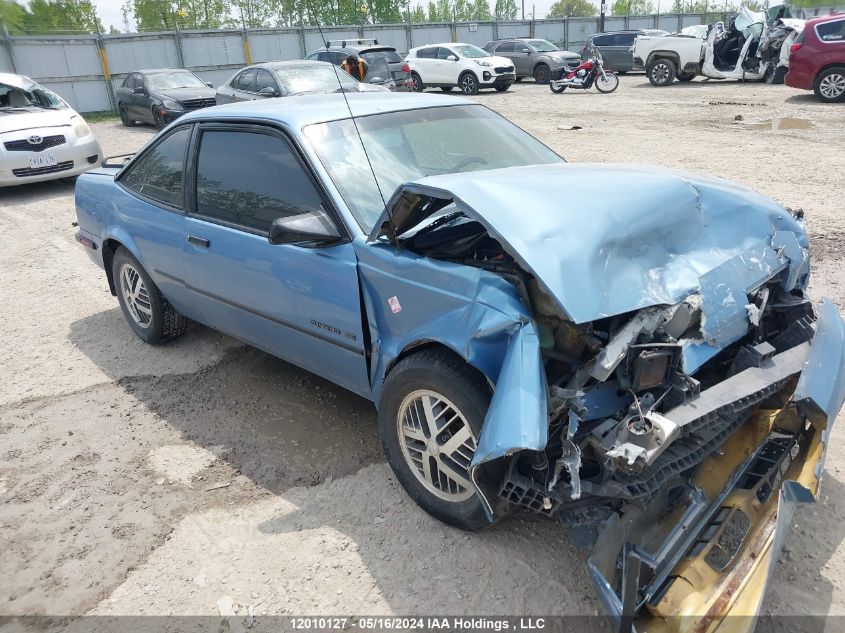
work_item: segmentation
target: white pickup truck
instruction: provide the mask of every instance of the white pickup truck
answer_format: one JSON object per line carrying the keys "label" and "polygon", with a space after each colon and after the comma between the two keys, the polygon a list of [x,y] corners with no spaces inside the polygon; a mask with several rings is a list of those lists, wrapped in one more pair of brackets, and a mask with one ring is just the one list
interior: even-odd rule
{"label": "white pickup truck", "polygon": [[789,50],[794,40],[803,30],[804,20],[789,18],[789,9],[784,6],[773,6],[765,12],[753,12],[743,5],[727,27],[722,21],[709,26],[704,39],[691,35],[639,36],[631,49],[635,65],[642,64],[652,85],[660,87],[671,84],[675,80],[688,81],[699,75],[715,79],[756,80],[764,79],[770,83],[781,83],[788,67]]}

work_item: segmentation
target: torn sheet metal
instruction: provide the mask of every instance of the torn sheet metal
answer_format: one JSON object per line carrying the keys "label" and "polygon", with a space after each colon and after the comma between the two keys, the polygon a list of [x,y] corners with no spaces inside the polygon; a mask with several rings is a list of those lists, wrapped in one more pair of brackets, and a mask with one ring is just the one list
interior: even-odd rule
{"label": "torn sheet metal", "polygon": [[548,441],[548,421],[547,387],[537,334],[530,322],[522,325],[511,337],[493,396],[470,468],[471,473],[481,464],[513,453],[518,450],[542,450]]}
{"label": "torn sheet metal", "polygon": [[836,307],[830,299],[825,298],[816,308],[817,322],[817,331],[811,343],[810,350],[794,395],[794,400],[808,417],[821,428],[829,427],[845,401],[845,325]]}
{"label": "torn sheet metal", "polygon": [[[401,186],[388,203],[388,209],[396,209],[395,223],[386,211],[370,235],[370,241],[391,233],[400,235],[425,219],[418,214],[402,213],[405,192],[453,200],[458,209],[479,221],[525,269],[531,271],[543,288],[573,322],[583,323],[656,305],[675,305],[701,288],[703,276],[764,241],[771,253],[760,253],[759,261],[743,260],[750,273],[755,263],[765,269],[775,252],[769,241],[779,232],[791,233],[802,249],[808,245],[801,225],[785,208],[746,187],[721,180],[659,168],[600,164],[557,164],[432,176]],[[714,324],[716,341],[729,336]],[[712,275],[709,281],[711,289],[719,279]],[[571,194],[561,198],[559,191],[566,190]],[[736,297],[742,309],[747,301]],[[788,251],[780,253],[785,264]],[[629,187],[633,179],[639,186]]]}

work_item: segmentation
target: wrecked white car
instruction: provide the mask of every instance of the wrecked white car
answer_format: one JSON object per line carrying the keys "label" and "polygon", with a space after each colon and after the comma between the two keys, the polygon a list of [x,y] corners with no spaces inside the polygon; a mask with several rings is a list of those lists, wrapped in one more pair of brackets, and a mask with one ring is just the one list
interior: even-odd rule
{"label": "wrecked white car", "polygon": [[700,75],[710,79],[764,80],[770,83],[782,83],[788,68],[788,59],[791,45],[803,30],[804,20],[792,18],[788,7],[779,5],[762,12],[754,12],[743,6],[727,26],[722,21],[711,25],[703,39],[697,34],[681,34],[657,38],[646,36],[639,36],[631,49],[636,63],[644,65],[650,82],[657,87],[667,86],[675,80],[688,81]]}
{"label": "wrecked white car", "polygon": [[[796,502],[812,501],[818,490],[830,428],[845,398],[845,325],[830,301],[813,305],[805,293],[809,272],[808,240],[798,216],[752,190],[726,181],[650,167],[568,163],[528,134],[481,105],[436,95],[351,94],[289,97],[283,109],[267,100],[208,108],[182,116],[123,166],[105,167],[80,177],[76,188],[79,241],[101,266],[132,330],[146,342],[158,343],[183,333],[187,317],[226,332],[371,399],[378,407],[379,431],[389,463],[408,494],[431,515],[463,529],[482,529],[519,508],[562,520],[581,543],[594,547],[589,566],[600,599],[621,628],[646,619],[651,627],[703,626],[729,613],[757,613],[771,566]],[[356,119],[345,116],[345,97]]]}

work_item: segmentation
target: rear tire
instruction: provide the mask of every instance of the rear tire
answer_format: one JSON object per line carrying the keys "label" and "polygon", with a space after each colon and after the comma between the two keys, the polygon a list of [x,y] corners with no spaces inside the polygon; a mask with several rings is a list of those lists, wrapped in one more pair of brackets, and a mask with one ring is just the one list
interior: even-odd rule
{"label": "rear tire", "polygon": [[816,78],[813,85],[813,89],[817,97],[822,101],[828,103],[840,102],[845,101],[845,66],[835,66],[826,69],[819,74]]}
{"label": "rear tire", "polygon": [[413,84],[413,92],[422,92],[426,89],[418,73],[412,71],[411,76]]}
{"label": "rear tire", "polygon": [[665,58],[658,58],[650,63],[647,68],[647,73],[650,83],[657,87],[664,87],[670,85],[677,75],[677,66],[672,60]]}
{"label": "rear tire", "polygon": [[678,81],[683,82],[688,82],[695,78],[696,74],[689,74],[679,73],[676,77]]}
{"label": "rear tire", "polygon": [[499,92],[503,92],[507,91],[510,87],[510,84],[504,84],[502,85],[496,85],[494,86],[495,90]]}
{"label": "rear tire", "polygon": [[557,94],[561,94],[562,93],[566,90],[567,86],[561,86],[557,87],[552,83],[550,83],[550,89],[553,93]]}
{"label": "rear tire", "polygon": [[476,95],[479,90],[479,83],[477,78],[473,72],[466,72],[459,77],[458,84],[462,92],[466,95]]}
{"label": "rear tire", "polygon": [[130,119],[128,115],[124,106],[120,105],[119,108],[119,115],[123,126],[128,127],[133,127],[136,125],[135,121]]}
{"label": "rear tire", "polygon": [[126,320],[136,335],[146,343],[156,345],[177,337],[185,332],[187,325],[187,318],[177,312],[162,294],[136,258],[123,247],[119,247],[115,253],[112,263],[112,274],[120,306]]}
{"label": "rear tire", "polygon": [[534,79],[536,83],[541,84],[545,84],[549,82],[550,76],[550,69],[548,65],[544,64],[538,64],[535,68],[533,74]]}
{"label": "rear tire", "polygon": [[389,463],[398,480],[409,495],[421,508],[440,521],[465,530],[479,530],[489,525],[482,502],[469,479],[467,469],[474,453],[478,436],[492,395],[484,378],[458,357],[443,350],[423,350],[400,361],[387,376],[378,409],[380,438]]}

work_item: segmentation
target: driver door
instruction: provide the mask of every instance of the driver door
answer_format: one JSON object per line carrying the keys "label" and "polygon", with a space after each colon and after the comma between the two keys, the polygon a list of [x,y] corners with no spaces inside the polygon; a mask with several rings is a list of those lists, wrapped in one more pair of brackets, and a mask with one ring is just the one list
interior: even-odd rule
{"label": "driver door", "polygon": [[515,71],[518,76],[529,76],[533,74],[531,55],[531,50],[527,44],[516,40],[513,44],[513,53],[508,57],[514,62]]}
{"label": "driver door", "polygon": [[250,124],[208,124],[201,125],[192,146],[190,171],[194,178],[188,189],[189,211],[186,221],[184,273],[198,320],[320,375],[361,395],[369,396],[370,386],[366,367],[356,258],[349,240],[320,248],[286,244],[271,244],[268,240],[269,227],[276,218],[318,214],[342,235],[347,235],[301,156],[286,135],[272,128]]}

